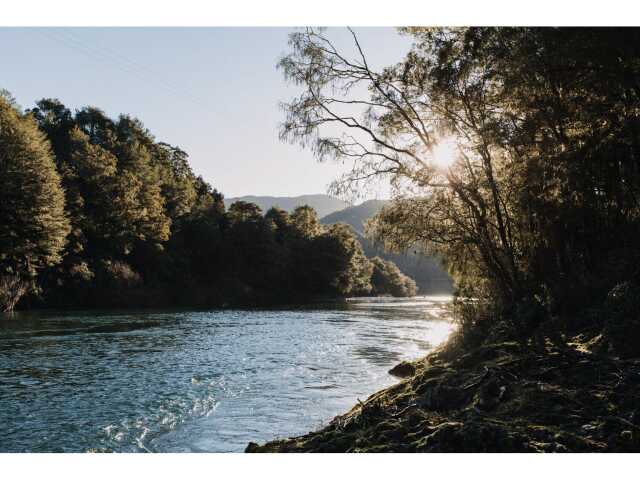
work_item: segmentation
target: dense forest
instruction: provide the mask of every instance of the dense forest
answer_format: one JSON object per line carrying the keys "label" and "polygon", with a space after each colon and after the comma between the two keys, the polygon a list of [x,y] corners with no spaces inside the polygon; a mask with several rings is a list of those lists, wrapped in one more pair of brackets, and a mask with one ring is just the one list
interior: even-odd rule
{"label": "dense forest", "polygon": [[0,98],[0,306],[3,310],[40,307],[70,308],[252,305],[309,301],[313,299],[371,294],[414,295],[416,284],[388,262],[367,259],[352,229],[344,224],[322,226],[314,209],[302,205],[290,213],[274,207],[263,213],[257,205],[239,200],[225,208],[222,194],[193,173],[184,150],[156,140],[138,119],[123,115],[114,120],[95,108],[89,107],[73,112],[55,99],[42,99],[35,108],[22,113],[6,91]]}

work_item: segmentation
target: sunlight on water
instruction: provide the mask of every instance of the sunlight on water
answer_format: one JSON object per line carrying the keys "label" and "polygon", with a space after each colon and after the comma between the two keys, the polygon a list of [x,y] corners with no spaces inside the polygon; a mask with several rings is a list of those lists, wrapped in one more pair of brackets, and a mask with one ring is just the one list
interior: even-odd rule
{"label": "sunlight on water", "polygon": [[450,297],[421,297],[409,299],[369,298],[351,299],[345,304],[312,309],[190,312],[150,312],[39,314],[20,314],[1,319],[0,330],[0,451],[64,451],[175,452],[242,451],[249,441],[261,441],[304,433],[320,426],[376,391],[398,381],[386,372],[399,361],[418,358],[445,340],[454,328],[448,320]]}

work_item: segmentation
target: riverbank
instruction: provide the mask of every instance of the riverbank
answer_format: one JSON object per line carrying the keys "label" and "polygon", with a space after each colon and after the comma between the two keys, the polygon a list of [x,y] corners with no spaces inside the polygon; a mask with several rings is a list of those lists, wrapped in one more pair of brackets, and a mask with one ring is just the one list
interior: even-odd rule
{"label": "riverbank", "polygon": [[640,358],[623,358],[599,353],[602,348],[602,335],[584,333],[567,340],[566,345],[557,346],[550,341],[536,348],[513,341],[484,344],[469,351],[462,351],[453,341],[422,359],[400,369],[409,377],[397,384],[371,396],[343,415],[336,417],[323,429],[298,437],[270,442],[264,445],[248,444],[248,452],[640,452]]}

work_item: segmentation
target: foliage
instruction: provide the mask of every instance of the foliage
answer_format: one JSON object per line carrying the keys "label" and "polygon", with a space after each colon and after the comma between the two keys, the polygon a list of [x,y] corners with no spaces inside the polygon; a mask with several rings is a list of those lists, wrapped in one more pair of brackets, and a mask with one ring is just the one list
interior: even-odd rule
{"label": "foliage", "polygon": [[22,297],[28,290],[28,283],[22,279],[17,275],[0,275],[0,312],[11,312]]}
{"label": "foliage", "polygon": [[365,225],[369,220],[382,210],[382,208],[390,202],[385,200],[368,200],[358,205],[346,208],[326,216],[321,219],[322,224],[330,224],[340,222],[346,223],[353,228],[360,242],[367,257],[371,258],[376,256],[393,262],[407,275],[414,280],[419,291],[423,294],[451,293],[452,289],[451,279],[443,268],[440,259],[422,254],[419,248],[409,248],[401,252],[388,251],[368,238],[365,233]]}
{"label": "foliage", "polygon": [[396,265],[392,262],[379,257],[375,257],[370,260],[373,265],[373,270],[371,280],[373,293],[377,295],[388,294],[397,297],[406,297],[415,296],[416,292],[416,285],[414,280],[404,275]]}
{"label": "foliage", "polygon": [[[320,160],[331,158],[352,162],[353,168],[332,186],[336,194],[358,191],[373,177],[389,178],[396,197],[369,225],[369,234],[388,248],[401,250],[416,246],[443,257],[456,282],[458,296],[492,304],[498,316],[515,316],[522,305],[541,305],[547,315],[530,315],[532,326],[604,300],[607,292],[616,284],[640,276],[638,256],[640,173],[639,160],[640,55],[637,29],[527,28],[409,28],[402,31],[413,38],[415,44],[402,62],[379,71],[372,70],[354,33],[354,54],[337,50],[323,30],[307,29],[291,34],[291,51],[279,64],[286,78],[302,87],[302,93],[284,105],[286,116],[280,136],[311,148]],[[434,159],[439,144],[450,141],[458,145],[451,165],[443,166]]]}
{"label": "foliage", "polygon": [[3,277],[3,285],[11,291],[10,299],[2,302],[11,310],[18,292],[24,292],[22,287],[16,289],[10,286],[22,285],[22,281],[33,279],[39,271],[60,261],[70,227],[64,211],[64,195],[48,142],[31,117],[20,113],[2,97],[0,97],[0,273]]}
{"label": "foliage", "polygon": [[225,208],[222,195],[191,171],[185,151],[155,139],[139,120],[121,114],[115,121],[96,108],[86,107],[73,113],[57,100],[44,98],[24,116],[3,99],[2,108],[2,165],[6,187],[2,192],[2,270],[2,291],[3,305],[15,306],[23,292],[22,275],[39,286],[28,299],[31,306],[81,308],[102,306],[117,307],[244,305],[304,301],[319,297],[338,297],[369,293],[372,267],[352,229],[342,224],[324,228],[313,207],[299,206],[290,214],[274,207],[264,214],[254,203],[237,201]]}
{"label": "foliage", "polygon": [[311,271],[321,283],[327,283],[340,295],[349,296],[362,295],[370,292],[371,286],[372,265],[365,256],[361,246],[350,227],[344,224],[339,223],[330,226],[323,234],[315,237],[311,245],[310,255],[313,267]]}

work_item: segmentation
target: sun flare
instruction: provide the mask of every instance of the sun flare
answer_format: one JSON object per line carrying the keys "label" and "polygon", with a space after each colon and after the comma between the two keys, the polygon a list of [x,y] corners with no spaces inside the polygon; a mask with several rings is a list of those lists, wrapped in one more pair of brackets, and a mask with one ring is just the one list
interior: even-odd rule
{"label": "sun flare", "polygon": [[442,168],[449,168],[454,162],[458,155],[458,145],[454,138],[447,137],[441,139],[431,150],[432,157],[432,162],[435,167]]}

